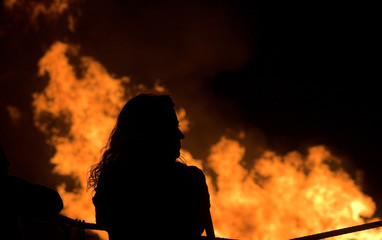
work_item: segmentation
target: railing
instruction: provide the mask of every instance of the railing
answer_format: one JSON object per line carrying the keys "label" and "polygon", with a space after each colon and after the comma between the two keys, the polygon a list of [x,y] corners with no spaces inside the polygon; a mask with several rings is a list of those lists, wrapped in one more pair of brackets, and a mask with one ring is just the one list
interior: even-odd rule
{"label": "railing", "polygon": [[[58,217],[48,222],[56,224],[64,230],[65,234],[65,239],[70,240],[71,236],[71,232],[72,228],[77,228],[77,240],[85,240],[86,235],[84,230],[98,230],[105,231],[107,230],[102,228],[96,224],[92,223],[88,223],[84,221],[75,220],[65,216],[59,215]],[[378,221],[365,224],[349,227],[326,232],[316,234],[307,236],[290,239],[291,240],[316,240],[328,238],[360,231],[375,228],[382,227],[382,221]],[[216,237],[215,240],[233,240],[235,239],[221,238]],[[205,237],[201,237],[201,240],[209,240],[210,238]]]}
{"label": "railing", "polygon": [[[96,224],[92,223],[88,223],[84,221],[79,220],[75,220],[71,218],[67,217],[63,215],[59,215],[54,219],[49,222],[56,224],[62,228],[64,230],[65,234],[64,233],[65,237],[66,240],[70,240],[71,235],[72,236],[71,232],[72,228],[76,228],[77,229],[77,233],[76,235],[78,240],[85,240],[86,235],[84,231],[87,230],[94,230],[105,231],[107,230],[103,228]],[[218,240],[234,240],[236,239],[232,239],[216,237],[213,239]],[[209,240],[212,239],[204,236],[201,236],[200,240]]]}
{"label": "railing", "polygon": [[303,237],[295,238],[290,240],[315,240],[327,238],[342,235],[351,233],[365,230],[373,228],[382,227],[382,221],[376,221],[378,222],[374,222],[355,226],[336,230],[320,233]]}

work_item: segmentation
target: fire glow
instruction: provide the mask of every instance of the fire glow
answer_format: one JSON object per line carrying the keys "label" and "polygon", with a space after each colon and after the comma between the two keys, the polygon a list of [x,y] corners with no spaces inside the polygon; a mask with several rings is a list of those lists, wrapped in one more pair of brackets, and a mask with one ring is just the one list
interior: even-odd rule
{"label": "fire glow", "polygon": [[[375,204],[372,198],[365,195],[345,171],[338,167],[334,171],[330,164],[340,165],[340,160],[331,154],[329,150],[322,146],[310,147],[306,156],[296,152],[292,152],[283,156],[271,151],[264,152],[250,169],[244,168],[240,163],[244,156],[245,149],[238,141],[222,136],[220,140],[210,148],[210,156],[204,161],[194,159],[189,151],[184,149],[182,154],[187,164],[211,168],[216,174],[216,179],[206,175],[211,197],[211,208],[216,234],[220,237],[248,240],[281,240],[364,223],[379,219],[370,219],[375,211]],[[49,76],[49,82],[44,91],[33,95],[35,125],[48,136],[48,142],[56,148],[56,153],[50,161],[56,166],[53,173],[72,177],[76,184],[75,189],[68,190],[65,184],[58,186],[58,190],[64,202],[63,214],[90,222],[95,222],[94,209],[91,199],[92,193],[86,190],[88,168],[99,160],[102,148],[105,144],[119,112],[126,100],[138,92],[148,89],[144,86],[133,86],[127,77],[117,78],[108,73],[101,63],[90,57],[79,57],[76,47],[56,41],[39,61],[39,74]],[[373,229],[368,231],[342,236],[335,239],[356,239],[361,240],[382,239],[382,230]],[[69,64],[68,53],[75,55],[80,59],[80,67]],[[188,130],[186,112],[183,108],[180,112],[181,126]],[[77,76],[75,68],[80,68],[81,76]],[[101,237],[107,240],[107,235],[103,233]],[[191,127],[189,131],[198,131]]]}

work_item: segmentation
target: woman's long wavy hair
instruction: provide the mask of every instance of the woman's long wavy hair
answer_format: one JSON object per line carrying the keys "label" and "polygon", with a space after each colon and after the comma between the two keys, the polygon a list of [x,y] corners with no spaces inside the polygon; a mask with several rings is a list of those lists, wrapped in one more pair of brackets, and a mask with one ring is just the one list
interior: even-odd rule
{"label": "woman's long wavy hair", "polygon": [[[178,149],[170,148],[171,153],[162,158],[158,154],[164,155],[162,149],[166,148],[168,153],[168,147],[163,145],[158,138],[170,129],[174,129],[173,124],[178,124],[175,114],[176,123],[174,123],[174,104],[170,96],[164,95],[153,95],[141,94],[128,101],[122,109],[117,119],[116,125],[112,131],[104,150],[100,162],[92,166],[88,180],[88,188],[96,189],[101,175],[109,171],[112,165],[117,164],[121,164],[127,166],[146,161],[153,161],[153,158],[170,161],[175,161],[179,157],[178,153],[180,149],[180,144]],[[180,130],[178,129],[179,133],[184,137]],[[154,148],[154,151],[147,150]]]}

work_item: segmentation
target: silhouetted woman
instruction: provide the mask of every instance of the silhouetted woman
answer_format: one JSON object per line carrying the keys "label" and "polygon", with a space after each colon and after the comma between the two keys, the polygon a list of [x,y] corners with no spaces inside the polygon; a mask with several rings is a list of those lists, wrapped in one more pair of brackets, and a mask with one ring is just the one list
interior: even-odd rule
{"label": "silhouetted woman", "polygon": [[213,236],[213,229],[209,210],[210,206],[209,195],[203,172],[195,167],[190,167],[176,160],[180,157],[181,139],[185,138],[179,127],[179,123],[174,108],[174,104],[169,96],[161,96],[141,94],[127,102],[121,111],[100,162],[93,167],[90,173],[89,186],[95,189],[93,200],[96,210],[96,223],[108,229],[110,240],[121,239],[198,239],[205,229],[208,235]]}

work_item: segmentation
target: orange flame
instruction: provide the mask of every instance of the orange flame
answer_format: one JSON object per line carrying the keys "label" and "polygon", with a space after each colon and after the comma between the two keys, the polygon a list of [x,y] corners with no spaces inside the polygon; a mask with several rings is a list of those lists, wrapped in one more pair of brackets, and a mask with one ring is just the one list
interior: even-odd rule
{"label": "orange flame", "polygon": [[[252,169],[246,169],[240,164],[246,149],[237,141],[223,137],[212,147],[205,163],[217,173],[216,179],[206,176],[211,196],[213,218],[217,236],[250,240],[286,239],[339,228],[365,223],[364,219],[372,217],[375,211],[375,204],[371,198],[365,195],[345,171],[341,169],[333,170],[329,165],[340,162],[323,145],[310,148],[307,157],[295,151],[282,157],[271,151],[265,152],[261,158],[256,160]],[[64,214],[94,223],[94,208],[91,201],[91,193],[86,191],[86,180],[88,168],[99,160],[101,152],[121,107],[133,91],[128,78],[118,78],[111,76],[100,63],[89,57],[80,57],[82,77],[77,77],[74,67],[69,62],[67,53],[78,54],[76,47],[56,41],[41,59],[39,63],[39,75],[49,75],[49,83],[43,92],[34,94],[33,104],[35,116],[35,124],[42,131],[50,136],[49,143],[55,146],[57,152],[51,160],[56,166],[53,171],[57,174],[70,176],[77,182],[77,188],[68,191],[65,184],[58,186],[58,190],[64,201]],[[340,237],[335,239],[382,239],[382,232],[375,229]],[[190,152],[183,150],[181,154],[189,165],[195,165],[203,169],[202,161],[193,158]],[[179,113],[184,130],[189,130],[185,109],[181,109]],[[133,88],[145,89],[141,86]],[[103,234],[102,239],[108,238]]]}
{"label": "orange flame", "polygon": [[[66,55],[68,51],[77,52],[75,48],[60,42],[56,42],[39,62],[40,75],[48,74],[50,79],[49,83],[44,92],[33,95],[34,100],[35,120],[36,126],[42,131],[50,135],[49,143],[55,146],[57,152],[50,161],[55,165],[54,172],[61,175],[71,175],[79,186],[72,192],[67,191],[65,184],[58,186],[58,190],[64,201],[64,213],[73,218],[84,219],[91,222],[95,222],[94,211],[91,201],[91,194],[86,192],[87,174],[88,168],[100,159],[100,151],[107,139],[109,134],[115,123],[116,116],[123,105],[125,93],[121,83],[129,83],[129,78],[116,79],[110,76],[100,63],[88,57],[81,58],[83,77],[78,79]],[[54,125],[50,123],[58,118],[59,124]],[[61,132],[64,127],[70,128],[67,132]]]}
{"label": "orange flame", "polygon": [[[212,193],[212,212],[219,235],[242,239],[287,239],[355,225],[365,223],[363,219],[372,217],[375,211],[375,205],[372,199],[361,192],[359,188],[346,172],[341,169],[333,172],[330,168],[330,163],[339,160],[331,155],[329,151],[322,146],[310,147],[308,156],[303,156],[297,152],[292,152],[283,157],[271,152],[265,152],[261,158],[257,159],[253,168],[248,171],[240,165],[245,149],[236,141],[223,137],[217,144],[212,147],[208,162],[217,174],[217,190]],[[382,239],[382,231],[373,230],[341,237],[335,239]]]}

